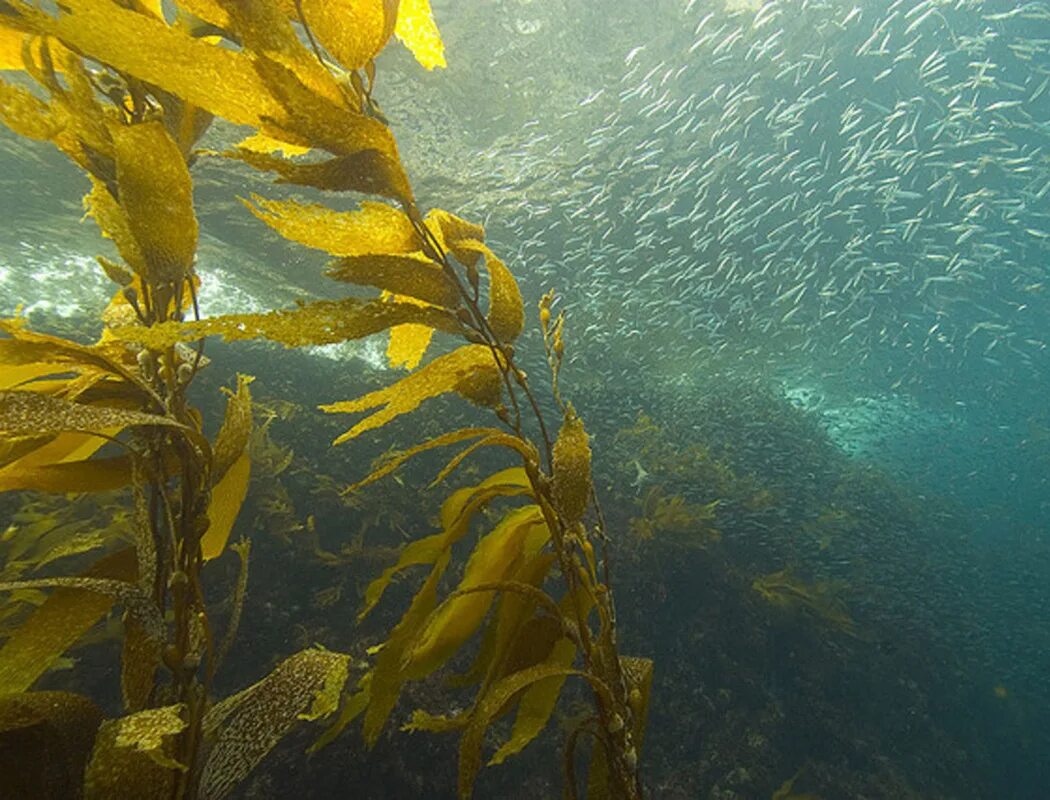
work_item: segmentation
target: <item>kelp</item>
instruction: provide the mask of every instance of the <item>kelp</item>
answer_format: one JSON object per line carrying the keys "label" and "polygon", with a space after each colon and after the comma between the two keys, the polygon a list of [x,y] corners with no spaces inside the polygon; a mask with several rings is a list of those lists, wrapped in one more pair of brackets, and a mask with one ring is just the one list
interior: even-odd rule
{"label": "kelp", "polygon": [[413,54],[419,63],[428,70],[446,66],[443,41],[434,20],[429,0],[401,0],[394,34]]}
{"label": "kelp", "polygon": [[754,579],[751,586],[761,597],[773,606],[805,615],[850,635],[855,635],[855,624],[841,595],[846,586],[840,582],[822,581],[807,583],[796,575],[790,566],[783,569]]}
{"label": "kelp", "polygon": [[452,596],[441,605],[420,632],[413,647],[406,655],[403,668],[410,678],[428,674],[448,660],[479,627],[492,602],[495,591],[468,591],[481,585],[503,581],[527,552],[535,553],[545,544],[550,535],[538,506],[530,505],[508,513],[494,529],[480,540],[466,564],[463,577]]}
{"label": "kelp", "polygon": [[[92,626],[108,612],[116,600],[111,594],[90,591],[83,587],[71,586],[55,590],[6,641],[0,649],[0,694],[24,692],[31,688],[35,681]],[[84,574],[85,578],[102,578],[132,582],[138,573],[133,549],[126,548],[102,558]]]}
{"label": "kelp", "polygon": [[112,126],[116,172],[116,186],[120,204],[125,213],[128,227],[142,255],[143,279],[152,284],[180,284],[188,277],[195,257],[198,231],[192,204],[192,187],[188,168],[177,145],[161,122],[146,122],[141,124]]}
{"label": "kelp", "polygon": [[[0,439],[0,488],[72,490],[131,487],[132,574],[27,578],[21,573],[0,584],[10,592],[51,591],[8,641],[13,691],[23,691],[117,600],[125,607],[121,683],[126,715],[101,725],[84,783],[87,797],[225,798],[299,720],[337,717],[319,745],[362,716],[365,742],[374,745],[408,681],[425,679],[480,635],[478,655],[462,682],[477,689],[470,708],[456,715],[416,713],[416,726],[460,731],[459,795],[469,798],[489,727],[502,713],[515,713],[510,735],[492,758],[497,763],[524,748],[546,727],[568,676],[589,685],[597,719],[605,726],[589,778],[602,794],[634,800],[642,795],[636,767],[648,685],[618,652],[604,549],[609,538],[592,483],[590,437],[557,383],[565,349],[563,313],[552,319],[553,293],[542,302],[539,318],[562,430],[551,438],[540,402],[514,354],[526,320],[521,291],[509,267],[485,244],[482,226],[440,209],[421,211],[376,98],[376,57],[392,37],[400,39],[427,70],[444,65],[443,46],[427,0],[179,0],[172,6],[114,0],[72,0],[47,7],[11,0],[3,5],[3,22],[22,42],[22,67],[41,89],[38,95],[4,84],[2,120],[20,134],[51,142],[90,178],[86,207],[121,258],[99,260],[104,273],[121,287],[104,314],[106,329],[97,345],[80,345],[29,331],[20,320],[0,323],[0,413],[14,424]],[[322,406],[325,412],[362,414],[335,444],[378,429],[440,396],[457,395],[493,413],[497,423],[450,432],[392,454],[355,485],[358,489],[433,448],[460,445],[435,478],[436,486],[479,450],[511,456],[512,463],[448,493],[440,509],[439,531],[410,542],[366,590],[361,617],[378,604],[392,580],[414,565],[427,568],[421,586],[349,694],[349,657],[314,648],[288,658],[253,686],[217,703],[211,696],[216,669],[231,646],[247,586],[247,544],[234,546],[242,560],[226,634],[218,641],[205,599],[203,567],[222,556],[249,485],[254,437],[248,380],[239,377],[217,436],[208,438],[202,416],[187,399],[211,335],[233,341],[261,337],[292,347],[343,342],[390,330],[388,359],[409,373],[385,388]],[[391,205],[363,198],[355,211],[339,211],[314,203],[252,196],[244,205],[286,239],[330,254],[327,276],[371,296],[301,303],[295,308],[200,318],[195,263],[198,232],[191,185],[196,143],[214,116],[252,131],[222,157],[296,187],[387,198]],[[302,527],[279,483],[272,481],[267,503]],[[456,581],[457,549],[484,522]],[[76,610],[48,636],[42,624],[75,603]],[[66,552],[89,552],[97,538],[66,541]],[[434,332],[452,334],[458,345],[447,349]],[[115,442],[124,452],[104,451],[93,439]]]}
{"label": "kelp", "polygon": [[333,444],[341,444],[367,431],[383,426],[397,417],[412,411],[425,401],[450,392],[455,392],[478,404],[492,406],[498,402],[502,388],[501,376],[488,346],[468,344],[435,359],[393,385],[365,395],[355,400],[322,405],[321,409],[329,413],[350,413],[377,409],[356,424],[335,440]]}
{"label": "kelp", "polygon": [[200,798],[219,800],[227,795],[261,760],[300,718],[318,719],[335,711],[335,700],[348,676],[349,657],[321,649],[308,649],[284,660],[265,678],[214,706],[203,721],[207,755],[201,778]]}
{"label": "kelp", "polygon": [[319,204],[302,203],[294,200],[271,200],[253,194],[250,200],[242,200],[245,206],[257,217],[269,225],[284,238],[325,252],[331,255],[348,257],[375,254],[408,254],[419,250],[419,241],[410,219],[403,211],[383,203],[362,200],[359,210],[347,212],[334,210]]}
{"label": "kelp", "polygon": [[176,773],[186,769],[186,765],[178,762],[175,757],[175,738],[187,728],[185,706],[171,705],[141,711],[128,716],[105,721],[100,728],[84,779],[86,800],[99,800],[103,798],[157,800],[170,796],[176,781]]}
{"label": "kelp", "polygon": [[292,309],[253,314],[231,314],[184,322],[168,322],[151,326],[127,326],[114,329],[111,333],[115,338],[157,349],[210,336],[219,336],[228,341],[239,341],[263,338],[291,347],[331,344],[366,337],[406,322],[418,322],[439,330],[454,332],[461,330],[461,326],[454,316],[443,309],[385,300],[363,301],[356,297],[337,301],[316,301]]}
{"label": "kelp", "polygon": [[660,485],[654,485],[647,490],[642,501],[642,515],[630,520],[629,529],[633,535],[644,541],[660,537],[678,544],[702,548],[720,541],[722,533],[710,524],[715,520],[720,500],[715,500],[705,504],[688,503],[682,495],[669,493]]}
{"label": "kelp", "polygon": [[31,391],[0,391],[0,428],[7,434],[23,435],[55,433],[69,431],[100,433],[111,429],[139,425],[179,425],[175,421],[161,416],[128,410],[79,404]]}

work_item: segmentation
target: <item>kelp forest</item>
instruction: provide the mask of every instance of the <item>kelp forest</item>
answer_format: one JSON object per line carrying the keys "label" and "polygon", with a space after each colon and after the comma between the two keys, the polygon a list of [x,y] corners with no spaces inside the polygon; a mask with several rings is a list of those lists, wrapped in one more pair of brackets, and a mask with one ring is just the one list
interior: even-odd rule
{"label": "kelp forest", "polygon": [[[553,282],[542,287],[445,198],[399,155],[400,120],[384,111],[383,51],[404,50],[427,81],[440,81],[447,54],[429,0],[0,0],[0,122],[47,164],[67,162],[63,227],[89,229],[108,288],[93,319],[50,323],[23,309],[0,322],[0,798],[24,800],[220,800],[227,797],[500,798],[951,798],[1028,756],[982,739],[976,718],[943,711],[964,693],[990,719],[1023,715],[1006,688],[980,669],[911,599],[936,594],[938,549],[967,536],[953,508],[838,450],[811,415],[762,383],[713,374],[703,393],[670,396],[644,384],[622,388],[570,368],[573,351],[587,343]],[[235,286],[200,278],[210,224],[235,218],[245,249],[277,270],[314,270],[325,297],[230,313],[204,313]],[[378,343],[382,364],[310,356]]]}
{"label": "kelp forest", "polygon": [[[567,679],[585,682],[594,708],[565,738],[566,790],[578,795],[578,756],[586,752],[585,785],[592,796],[641,797],[638,762],[651,666],[619,652],[606,553],[608,538],[591,481],[591,453],[585,426],[557,385],[565,321],[546,296],[538,309],[550,379],[533,382],[517,364],[514,344],[527,319],[512,271],[485,245],[482,227],[438,208],[421,210],[399,158],[395,139],[375,99],[375,56],[395,36],[430,70],[442,62],[442,45],[427,2],[181,2],[170,19],[161,3],[91,2],[63,4],[54,14],[20,1],[0,7],[6,41],[17,43],[30,86],[3,84],[3,121],[19,135],[50,142],[82,170],[89,184],[84,208],[120,256],[98,262],[117,287],[90,345],[33,330],[18,318],[2,322],[3,490],[88,497],[94,525],[65,503],[55,508],[68,522],[12,531],[17,550],[4,569],[8,636],[0,653],[5,784],[21,797],[225,798],[301,719],[327,726],[315,746],[324,746],[360,716],[367,745],[379,738],[407,683],[431,677],[485,625],[468,680],[477,688],[470,708],[440,715],[416,711],[414,728],[459,731],[458,794],[470,798],[492,721],[513,711],[515,725],[493,759],[511,757],[542,731]],[[391,453],[345,491],[381,480],[413,456],[437,448],[457,448],[437,482],[483,448],[504,451],[506,466],[443,498],[438,532],[417,538],[368,586],[360,616],[368,615],[400,572],[416,565],[430,569],[400,618],[363,664],[318,645],[290,652],[262,679],[222,698],[215,693],[217,676],[236,637],[251,579],[251,539],[230,540],[253,471],[250,444],[263,431],[254,420],[250,374],[232,377],[221,423],[213,434],[189,396],[197,374],[208,367],[207,337],[264,338],[292,347],[338,342],[390,331],[389,361],[410,370],[406,377],[356,398],[323,405],[327,414],[366,413],[332,443],[343,446],[442,394],[456,393],[477,407],[475,422]],[[192,169],[200,157],[228,157],[307,191],[374,196],[349,213],[318,202],[242,197],[248,210],[290,241],[331,254],[329,278],[379,293],[248,315],[201,318],[194,264],[198,238]],[[120,708],[113,714],[82,693],[33,687],[114,606],[120,607]],[[221,155],[199,153],[198,141],[217,118],[255,131]],[[228,550],[239,571],[223,615],[208,598],[214,566]],[[40,576],[44,564],[106,551],[77,573]],[[452,552],[484,512],[490,524],[466,555]],[[460,344],[421,364],[435,332]],[[552,390],[562,419],[546,420],[536,393]],[[461,575],[451,586],[443,579],[452,567]]]}

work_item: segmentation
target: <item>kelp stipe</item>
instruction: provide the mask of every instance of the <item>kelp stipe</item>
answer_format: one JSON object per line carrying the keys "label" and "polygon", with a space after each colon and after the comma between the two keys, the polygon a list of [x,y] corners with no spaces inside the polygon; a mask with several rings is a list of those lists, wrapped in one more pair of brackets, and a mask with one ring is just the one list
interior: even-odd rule
{"label": "kelp stipe", "polygon": [[[25,719],[66,736],[65,775],[87,797],[224,798],[298,720],[338,715],[318,747],[362,714],[366,741],[374,743],[406,684],[436,671],[483,627],[483,642],[465,682],[478,685],[473,707],[452,717],[415,712],[413,727],[461,731],[459,794],[471,796],[486,730],[499,712],[518,709],[510,738],[491,759],[496,763],[524,748],[546,726],[566,677],[580,677],[593,689],[594,712],[571,732],[566,745],[566,795],[577,796],[575,747],[587,733],[594,741],[586,794],[593,797],[639,798],[638,757],[651,678],[651,663],[618,655],[603,519],[592,488],[587,430],[558,387],[564,317],[551,318],[552,295],[544,296],[539,314],[562,429],[553,437],[528,379],[515,361],[514,344],[526,321],[520,290],[507,266],[484,244],[484,229],[441,210],[420,211],[375,94],[375,55],[396,35],[428,70],[444,64],[443,47],[426,1],[180,0],[171,20],[160,3],[69,0],[53,14],[16,0],[0,9],[0,20],[40,93],[3,83],[1,119],[19,134],[51,142],[87,173],[91,184],[85,206],[124,262],[99,261],[121,288],[110,305],[101,342],[89,347],[31,332],[19,321],[6,321],[0,343],[3,488],[61,492],[130,489],[135,547],[112,551],[81,576],[4,582],[9,592],[55,588],[0,650],[5,731]],[[429,565],[430,574],[352,692],[346,693],[349,657],[314,648],[289,657],[256,685],[217,703],[210,697],[213,676],[232,639],[248,582],[248,545],[237,546],[241,564],[228,629],[219,637],[203,600],[202,567],[223,553],[249,481],[251,425],[250,379],[239,377],[217,437],[205,438],[200,413],[186,402],[186,390],[205,363],[204,337],[267,338],[290,347],[345,341],[390,330],[390,364],[413,370],[393,386],[323,408],[328,412],[367,412],[337,443],[384,425],[439,394],[456,393],[496,415],[496,426],[454,430],[389,459],[360,483],[374,481],[420,451],[461,443],[439,480],[481,447],[505,450],[515,464],[449,495],[441,507],[441,532],[410,543],[368,590],[363,615],[377,603],[393,576],[409,565]],[[380,291],[373,299],[348,298],[259,313],[199,318],[194,263],[197,235],[190,171],[197,141],[214,116],[255,131],[223,156],[301,187],[379,196],[350,213],[292,200],[244,199],[251,212],[287,239],[331,254],[330,278]],[[126,715],[106,722],[84,697],[28,693],[46,661],[53,661],[115,602],[125,606],[122,686]],[[455,591],[439,598],[440,581],[479,510],[502,498],[521,498],[474,547]],[[419,366],[436,331],[460,337],[464,344]],[[555,574],[564,592],[557,598],[543,588]],[[115,455],[95,456],[102,441],[119,445]],[[40,622],[67,618],[59,628]]]}

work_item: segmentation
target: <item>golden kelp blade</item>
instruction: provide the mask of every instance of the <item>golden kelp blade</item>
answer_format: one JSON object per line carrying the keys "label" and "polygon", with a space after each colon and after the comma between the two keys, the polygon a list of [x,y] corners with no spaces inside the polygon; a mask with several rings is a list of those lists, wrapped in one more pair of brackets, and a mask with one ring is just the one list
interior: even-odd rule
{"label": "golden kelp blade", "polygon": [[238,374],[236,391],[229,393],[223,422],[213,446],[213,483],[218,482],[246,450],[252,431],[252,402],[249,385],[255,379],[251,376]]}
{"label": "golden kelp blade", "polygon": [[435,329],[426,326],[408,323],[391,328],[386,354],[390,368],[403,368],[410,371],[416,368],[421,361],[431,341]]}
{"label": "golden kelp blade", "polygon": [[429,71],[437,67],[446,67],[443,42],[433,16],[429,0],[401,0],[395,32],[396,36],[413,54],[418,62]]}
{"label": "golden kelp blade", "polygon": [[387,719],[396,704],[405,679],[401,669],[401,664],[405,653],[412,645],[419,630],[435,607],[437,588],[451,557],[450,551],[446,550],[437,556],[430,574],[397,625],[393,629],[379,651],[368,687],[368,700],[363,727],[363,735],[368,746],[374,746]]}
{"label": "golden kelp blade", "polygon": [[434,208],[427,213],[425,220],[428,227],[434,234],[444,249],[451,250],[454,243],[466,240],[484,241],[484,229],[481,225],[470,222],[442,209]]}
{"label": "golden kelp blade", "polygon": [[465,345],[428,363],[423,367],[392,385],[351,401],[345,401],[319,407],[329,413],[348,413],[377,409],[335,440],[333,444],[340,444],[365,432],[382,426],[399,416],[413,411],[424,401],[449,392],[456,392],[475,402],[493,403],[497,401],[502,387],[500,374],[490,349],[483,345]]}
{"label": "golden kelp blade", "polygon": [[513,342],[521,333],[524,328],[525,317],[522,296],[517,281],[506,266],[483,242],[472,239],[459,239],[448,242],[452,252],[461,263],[473,265],[478,256],[483,256],[489,276],[489,308],[487,314],[487,321],[497,339],[502,342]]}
{"label": "golden kelp blade", "polygon": [[494,684],[482,697],[472,713],[471,719],[460,740],[458,790],[460,800],[468,800],[472,797],[474,781],[482,764],[482,748],[488,727],[499,712],[514,695],[539,681],[551,678],[562,678],[585,673],[556,664],[544,663],[509,675]]}
{"label": "golden kelp blade", "polygon": [[346,492],[353,492],[391,473],[415,455],[434,448],[446,446],[473,438],[502,433],[499,429],[487,427],[476,427],[474,428],[463,428],[443,434],[406,450],[394,453],[388,458],[377,464],[373,463],[373,470],[364,478],[347,488]]}
{"label": "golden kelp blade", "polygon": [[153,425],[182,427],[172,419],[147,413],[103,406],[92,406],[68,401],[31,391],[0,391],[0,429],[6,434],[25,435],[65,431],[102,432],[117,427]]}
{"label": "golden kelp blade", "polygon": [[291,20],[299,21],[300,16],[293,0],[252,0],[248,2],[230,2],[223,0],[222,4],[229,17],[229,37],[252,55],[254,66],[272,95],[281,100],[282,106],[288,115],[294,116],[310,103],[309,97],[331,101],[344,110],[344,102],[349,94],[342,91],[332,71],[318,59],[292,26]]}
{"label": "golden kelp blade", "polygon": [[290,143],[273,138],[261,133],[256,133],[238,142],[236,148],[261,153],[279,154],[288,157],[300,156],[309,152],[309,147]]}
{"label": "golden kelp blade", "polygon": [[[407,204],[414,201],[411,188],[400,162],[392,139],[389,147],[382,150],[372,147],[368,149],[359,148],[350,153],[321,161],[303,162],[293,161],[268,154],[239,149],[222,153],[225,157],[243,161],[257,170],[275,172],[280,176],[275,182],[306,186],[328,191],[344,192],[351,191],[382,196]],[[337,141],[328,148],[353,149],[353,143],[344,145]],[[363,125],[367,122],[382,125],[362,116],[356,124]]]}
{"label": "golden kelp blade", "polygon": [[205,737],[210,744],[201,778],[200,796],[202,800],[222,800],[246,776],[303,716],[312,712],[314,717],[334,709],[334,698],[340,692],[348,674],[349,656],[320,649],[307,649],[285,659],[266,677],[244,690],[220,702],[208,711],[204,721]]}
{"label": "golden kelp blade", "polygon": [[146,270],[143,279],[152,284],[179,284],[189,275],[196,253],[198,229],[192,203],[192,183],[188,168],[179,148],[160,121],[113,127],[120,204],[126,215],[129,227],[142,253]]}
{"label": "golden kelp blade", "polygon": [[[456,591],[460,592],[481,585],[505,580],[521,558],[527,541],[531,540],[530,549],[534,552],[550,537],[539,506],[530,505],[509,512],[492,531],[481,539],[468,560],[463,577]],[[485,591],[456,596],[442,605],[428,622],[407,657],[403,669],[408,677],[416,678],[424,676],[440,666],[459,649],[481,624],[493,601],[496,592]]]}
{"label": "golden kelp blade", "polygon": [[358,681],[358,690],[348,697],[344,698],[337,718],[308,749],[307,753],[313,753],[331,743],[355,719],[367,708],[370,698],[370,688],[372,673],[368,672]]}
{"label": "golden kelp blade", "polygon": [[[566,675],[557,673],[532,683],[522,694],[510,737],[496,752],[487,763],[491,766],[501,764],[505,759],[518,753],[539,735],[546,726],[556,706]],[[572,666],[576,656],[576,647],[574,642],[566,637],[561,637],[555,644],[549,656],[542,662],[556,669],[561,668],[567,670]]]}
{"label": "golden kelp blade", "polygon": [[517,496],[531,494],[531,487],[524,469],[520,467],[512,467],[491,475],[479,484],[457,490],[443,504],[441,514],[442,532],[411,542],[401,553],[396,564],[386,569],[381,576],[372,581],[366,589],[364,605],[358,616],[360,621],[374,607],[395,575],[410,566],[436,563],[443,555],[447,555],[451,547],[465,535],[474,514],[492,499],[499,496]]}
{"label": "golden kelp blade", "polygon": [[269,200],[253,194],[250,201],[242,201],[254,214],[287,239],[338,256],[357,256],[373,254],[405,254],[420,251],[420,242],[408,216],[402,210],[374,201],[361,201],[359,210],[347,212],[336,211],[320,204],[308,204],[290,200]]}
{"label": "golden kelp blade", "polygon": [[[259,77],[247,54],[205,43],[150,16],[127,10],[116,3],[96,0],[74,0],[62,5],[72,13],[62,13],[56,18],[37,12],[25,13],[26,6],[19,4],[20,21],[36,33],[54,36],[78,52],[168,91],[195,105],[232,122],[262,128],[266,119],[278,119],[281,113],[281,104],[273,98]],[[142,47],[140,42],[150,42],[150,47]]]}
{"label": "golden kelp blade", "polygon": [[239,375],[237,389],[228,399],[224,421],[216,438],[213,450],[212,492],[208,510],[209,526],[200,541],[202,557],[207,561],[222,554],[248,490],[251,467],[248,446],[252,430],[252,403],[248,385],[252,380],[251,376]]}
{"label": "golden kelp blade", "polygon": [[131,229],[127,215],[102,181],[91,175],[92,189],[83,198],[84,207],[87,214],[94,219],[104,237],[113,241],[122,259],[139,276],[147,275],[147,265],[141,248]]}
{"label": "golden kelp blade", "polygon": [[332,263],[326,273],[331,278],[360,285],[378,288],[396,295],[405,296],[433,305],[453,309],[460,305],[459,291],[455,283],[446,273],[441,266],[421,254],[388,255],[376,254],[343,258]]}
{"label": "golden kelp blade", "polygon": [[17,134],[39,141],[50,141],[61,132],[65,124],[64,115],[54,110],[41,100],[22,88],[0,81],[0,121]]}
{"label": "golden kelp blade", "polygon": [[0,491],[28,490],[63,493],[73,493],[117,490],[132,483],[133,473],[131,457],[120,456],[65,463],[47,464],[22,468],[16,462],[0,470]]}
{"label": "golden kelp blade", "polygon": [[528,441],[506,432],[491,428],[489,433],[479,440],[469,445],[451,458],[430,483],[427,488],[433,488],[446,479],[459,465],[465,459],[478,450],[484,447],[505,447],[514,451],[527,463],[537,464],[539,459],[538,453],[533,445]]}
{"label": "golden kelp blade", "polygon": [[208,510],[209,526],[200,543],[202,558],[206,560],[212,559],[222,554],[240,509],[247,494],[250,475],[251,459],[245,451],[227,471],[213,488],[211,502]]}
{"label": "golden kelp blade", "polygon": [[71,463],[88,459],[110,439],[116,436],[123,428],[119,426],[98,431],[101,435],[72,432],[63,432],[52,438],[46,443],[17,459],[17,463],[13,463],[9,466],[21,469],[49,464]]}
{"label": "golden kelp blade", "polygon": [[186,728],[185,706],[173,705],[138,712],[128,716],[106,721],[100,728],[90,762],[84,778],[85,800],[161,800],[171,795],[176,773],[184,767],[175,760],[175,737]]}
{"label": "golden kelp blade", "polygon": [[0,70],[13,70],[20,71],[24,69],[23,56],[22,58],[24,36],[23,32],[5,26],[2,20],[0,20]]}
{"label": "golden kelp blade", "polygon": [[57,337],[35,332],[25,328],[23,320],[17,319],[0,319],[0,330],[12,339],[0,339],[0,372],[9,365],[60,364],[69,371],[84,372],[98,371],[111,374],[142,391],[143,398],[150,397],[149,387],[132,368],[121,362],[123,358],[131,358],[123,347],[87,346]]}
{"label": "golden kelp blade", "polygon": [[[0,694],[25,691],[67,650],[113,606],[114,598],[108,595],[76,588],[59,588],[50,593],[47,600],[11,635],[0,650]],[[135,552],[132,548],[126,548],[102,558],[85,573],[85,577],[118,579],[130,582],[136,579],[137,572]]]}
{"label": "golden kelp blade", "polygon": [[208,336],[220,336],[227,341],[236,341],[263,338],[291,347],[331,344],[366,337],[405,322],[417,322],[449,333],[459,333],[463,329],[455,316],[443,309],[415,304],[378,300],[364,301],[354,297],[336,301],[319,301],[288,310],[278,310],[260,314],[233,314],[182,323],[168,322],[152,326],[128,326],[112,329],[111,334],[120,341],[135,342],[154,349],[161,349],[177,342],[193,341]]}
{"label": "golden kelp blade", "polygon": [[323,47],[346,69],[360,69],[375,57],[385,45],[394,31],[398,5],[397,0],[301,0],[302,13],[311,31]]}

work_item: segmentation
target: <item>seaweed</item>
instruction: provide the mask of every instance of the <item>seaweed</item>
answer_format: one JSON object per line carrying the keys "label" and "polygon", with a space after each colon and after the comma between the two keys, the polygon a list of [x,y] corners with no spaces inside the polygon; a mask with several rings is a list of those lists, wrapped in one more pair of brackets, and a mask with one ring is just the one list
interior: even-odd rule
{"label": "seaweed", "polygon": [[[589,687],[593,706],[565,741],[566,796],[577,797],[576,749],[584,733],[593,739],[586,793],[593,797],[641,798],[638,762],[651,680],[651,662],[620,656],[609,573],[608,530],[592,481],[589,435],[559,384],[566,319],[552,316],[554,293],[545,294],[538,311],[554,401],[563,421],[555,437],[514,349],[527,320],[521,292],[510,268],[485,244],[483,227],[441,209],[421,211],[376,96],[375,57],[396,36],[427,70],[444,65],[444,48],[427,0],[330,2],[318,0],[182,0],[174,5],[120,0],[69,0],[52,9],[14,0],[0,9],[6,54],[16,41],[34,91],[3,82],[0,120],[19,134],[51,143],[87,175],[86,209],[121,259],[99,258],[101,268],[117,285],[97,343],[86,344],[31,331],[21,319],[0,321],[0,491],[115,493],[109,506],[127,513],[127,538],[101,530],[48,551],[27,547],[33,567],[105,547],[106,553],[78,574],[34,577],[6,573],[0,589],[23,599],[51,589],[0,649],[6,703],[36,708],[32,686],[114,604],[122,608],[121,715],[104,719],[82,709],[71,717],[83,734],[64,765],[84,763],[83,797],[224,798],[299,721],[336,717],[317,745],[327,743],[360,715],[367,744],[374,744],[409,682],[430,677],[480,633],[484,641],[464,682],[477,688],[470,708],[455,714],[413,714],[415,728],[460,730],[459,795],[470,798],[490,726],[501,714],[516,711],[510,736],[491,759],[494,764],[521,750],[543,731],[570,676]],[[272,448],[255,424],[249,376],[238,375],[217,434],[207,435],[204,413],[190,402],[190,388],[207,365],[206,338],[265,338],[290,347],[346,341],[387,331],[389,361],[409,374],[359,398],[322,404],[325,413],[365,414],[333,443],[345,444],[443,395],[458,395],[494,417],[493,424],[449,432],[392,455],[356,483],[356,489],[391,473],[411,457],[438,447],[462,445],[435,480],[437,484],[482,449],[509,457],[512,463],[448,494],[441,508],[441,531],[409,543],[366,591],[362,618],[380,601],[392,579],[409,566],[429,566],[429,574],[350,691],[350,656],[312,647],[289,656],[254,685],[222,700],[214,696],[215,677],[238,629],[248,583],[248,543],[228,545],[258,458],[271,487],[265,501],[294,517],[276,478],[292,459]],[[302,189],[370,195],[355,212],[337,211],[317,203],[250,197],[243,205],[284,238],[329,253],[328,277],[353,287],[354,296],[255,313],[201,318],[195,262],[199,231],[192,183],[199,142],[214,118],[254,129],[251,135],[218,156]],[[229,620],[221,636],[207,599],[211,566],[232,548],[240,558]],[[474,543],[451,592],[443,579],[459,566],[454,546],[492,516],[496,522]],[[458,345],[425,361],[438,332],[452,336]],[[60,721],[42,714],[38,735],[66,735]],[[314,597],[323,607],[340,595],[325,589]],[[316,537],[313,515],[304,526]]]}

